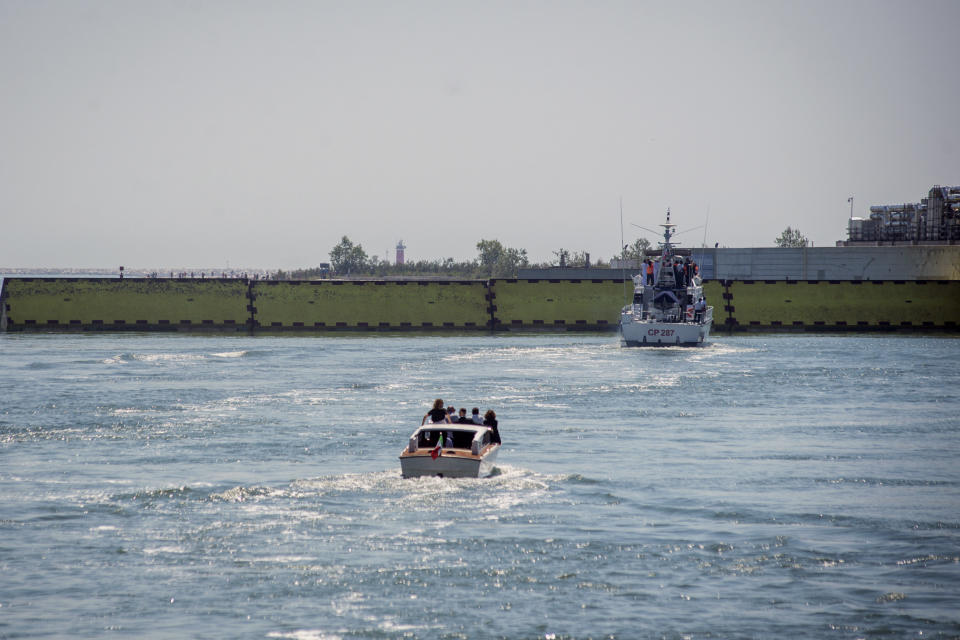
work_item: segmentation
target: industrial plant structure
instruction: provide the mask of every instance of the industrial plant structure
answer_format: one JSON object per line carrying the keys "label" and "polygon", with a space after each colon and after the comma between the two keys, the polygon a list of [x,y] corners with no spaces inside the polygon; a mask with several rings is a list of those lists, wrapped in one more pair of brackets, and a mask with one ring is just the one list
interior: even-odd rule
{"label": "industrial plant structure", "polygon": [[908,203],[892,205],[871,205],[869,218],[851,217],[848,229],[848,240],[842,244],[848,246],[867,244],[952,244],[960,240],[960,186],[942,187],[938,185],[931,188],[927,198],[922,199],[920,203]]}

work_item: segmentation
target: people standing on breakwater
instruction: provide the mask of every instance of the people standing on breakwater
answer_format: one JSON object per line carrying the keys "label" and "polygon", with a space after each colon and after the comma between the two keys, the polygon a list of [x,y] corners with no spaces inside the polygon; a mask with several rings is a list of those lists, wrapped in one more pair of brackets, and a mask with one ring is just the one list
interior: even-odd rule
{"label": "people standing on breakwater", "polygon": [[432,423],[449,423],[446,412],[444,409],[444,403],[442,399],[439,398],[435,400],[432,409],[426,413],[422,420],[421,425],[425,424],[428,417],[430,418]]}
{"label": "people standing on breakwater", "polygon": [[502,443],[498,429],[498,423],[495,412],[492,410],[488,410],[485,414],[483,424],[491,429],[491,443],[500,444]]}

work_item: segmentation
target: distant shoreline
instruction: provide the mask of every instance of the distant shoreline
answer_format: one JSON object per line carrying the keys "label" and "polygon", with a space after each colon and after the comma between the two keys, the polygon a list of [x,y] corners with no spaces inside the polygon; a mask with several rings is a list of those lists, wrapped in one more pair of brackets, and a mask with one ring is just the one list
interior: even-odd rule
{"label": "distant shoreline", "polygon": [[[259,274],[261,278],[267,276],[271,271],[262,268],[250,269],[225,269],[221,268],[207,269],[185,268],[148,269],[140,268],[123,268],[123,277],[144,278],[150,277],[165,278],[178,277],[185,273],[189,277],[202,277],[219,278],[223,277],[232,278],[252,277]],[[121,271],[116,268],[0,268],[0,278],[9,277],[120,277]]]}

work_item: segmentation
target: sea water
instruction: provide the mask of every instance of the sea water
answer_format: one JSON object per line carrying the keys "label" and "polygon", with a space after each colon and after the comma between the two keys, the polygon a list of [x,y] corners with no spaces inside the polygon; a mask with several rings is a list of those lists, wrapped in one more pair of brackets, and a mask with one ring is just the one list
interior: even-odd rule
{"label": "sea water", "polygon": [[[960,636],[960,339],[928,336],[717,336],[704,348],[624,349],[615,335],[319,336],[223,336],[140,334],[2,334],[0,338],[0,637],[5,638],[644,638],[944,638]],[[436,397],[458,407],[496,410],[504,443],[492,478],[401,480],[398,455]]]}

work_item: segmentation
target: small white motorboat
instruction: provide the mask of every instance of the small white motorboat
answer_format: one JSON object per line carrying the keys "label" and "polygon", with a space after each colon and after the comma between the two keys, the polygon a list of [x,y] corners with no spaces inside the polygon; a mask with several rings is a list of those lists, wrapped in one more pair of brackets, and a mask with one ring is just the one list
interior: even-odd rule
{"label": "small white motorboat", "polygon": [[450,477],[482,477],[490,474],[499,449],[500,444],[493,441],[493,432],[489,427],[482,425],[458,423],[434,423],[419,427],[410,437],[408,445],[400,455],[401,473],[404,478],[427,476]]}

